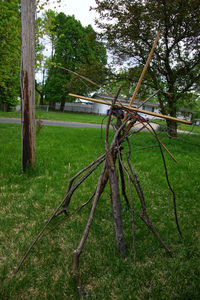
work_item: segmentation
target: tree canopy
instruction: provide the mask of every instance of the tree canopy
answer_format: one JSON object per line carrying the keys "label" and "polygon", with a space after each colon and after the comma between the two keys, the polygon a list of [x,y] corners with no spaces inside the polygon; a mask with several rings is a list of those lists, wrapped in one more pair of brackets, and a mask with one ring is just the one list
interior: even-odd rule
{"label": "tree canopy", "polygon": [[69,73],[62,69],[56,67],[56,65],[61,66],[70,70],[86,75],[95,80],[99,83],[103,80],[106,61],[107,63],[106,51],[102,43],[97,41],[96,33],[91,26],[83,27],[79,21],[73,16],[67,16],[63,13],[59,13],[52,18],[52,14],[49,14],[53,23],[49,28],[51,28],[49,33],[52,41],[54,49],[52,50],[51,64],[48,70],[48,74],[45,86],[45,94],[47,101],[54,102],[61,102],[63,107],[66,100],[72,101],[67,95],[69,91],[87,93],[94,89],[94,87],[89,86],[79,80]]}
{"label": "tree canopy", "polygon": [[7,109],[11,108],[11,107],[16,105],[18,96],[20,95],[20,54],[21,50],[20,45],[20,23],[21,25],[20,17],[20,13],[19,0],[12,0],[8,1],[0,0],[0,12],[1,16],[0,21],[0,103],[6,106]]}
{"label": "tree canopy", "polygon": [[98,26],[102,29],[102,37],[107,41],[107,45],[117,57],[119,62],[126,62],[133,66],[139,66],[144,65],[150,51],[157,32],[161,30],[161,35],[148,69],[148,85],[151,89],[156,90],[161,89],[158,98],[160,104],[161,112],[172,116],[176,116],[177,110],[183,98],[184,93],[199,90],[200,68],[200,6],[198,0],[131,0],[127,1],[123,0],[96,0],[97,7],[94,9],[99,13],[100,17],[97,21]]}

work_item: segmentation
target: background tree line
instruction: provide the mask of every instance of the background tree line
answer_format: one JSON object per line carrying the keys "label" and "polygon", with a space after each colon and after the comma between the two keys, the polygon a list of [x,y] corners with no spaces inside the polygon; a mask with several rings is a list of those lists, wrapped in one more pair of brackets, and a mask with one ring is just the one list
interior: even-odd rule
{"label": "background tree line", "polygon": [[20,0],[12,0],[8,1],[0,0],[0,64],[0,104],[4,110],[16,105],[18,101],[18,97],[20,96],[20,79],[19,81],[20,73],[20,61],[21,53],[20,32],[21,28],[20,11]]}
{"label": "background tree line", "polygon": [[[145,90],[150,91],[160,90],[157,97],[162,113],[175,117],[180,106],[196,100],[194,96],[190,97],[192,92],[198,94],[199,90],[200,76],[200,4],[198,0],[131,0],[127,1],[121,0],[96,0],[96,12],[100,15],[96,21],[102,32],[101,36],[106,42],[106,46],[113,54],[118,64],[126,62],[127,66],[125,72],[118,74],[118,77],[126,80],[126,86],[129,82],[131,94],[135,85],[130,85],[135,81],[138,69],[145,64],[147,58],[157,33],[160,29],[161,34],[159,41],[149,66],[145,82]],[[176,134],[176,123],[167,120],[170,135]]]}
{"label": "background tree line", "polygon": [[[161,32],[160,38],[138,96],[142,99],[156,90],[161,90],[154,100],[159,102],[161,113],[176,116],[180,106],[191,107],[197,104],[197,96],[199,92],[200,68],[200,5],[198,0],[154,0],[132,0],[128,1],[120,0],[97,0],[95,9],[99,16],[96,21],[97,24],[102,31],[101,35],[102,43],[98,38],[96,33],[90,25],[85,27],[72,16],[67,16],[63,13],[58,14],[52,11],[45,12],[41,18],[37,18],[36,35],[36,69],[43,69],[43,79],[36,87],[41,96],[41,104],[45,101],[50,103],[61,102],[61,110],[65,102],[73,100],[67,97],[68,91],[87,94],[95,89],[87,85],[65,71],[55,67],[57,65],[80,73],[92,79],[102,85],[109,85],[110,89],[115,90],[119,83],[125,85],[121,93],[127,96],[131,96],[149,53],[158,30]],[[0,99],[8,108],[14,106],[20,93],[19,83],[20,55],[20,0],[12,0],[8,1],[0,0],[1,9],[0,32]],[[108,72],[107,64],[106,48],[111,53],[118,71]],[[44,36],[49,38],[51,49],[50,57],[46,58],[44,54]],[[176,133],[176,124],[168,120],[168,127],[171,134]]]}
{"label": "background tree line", "polygon": [[[73,16],[67,16],[63,13],[58,14],[51,10],[45,12],[42,16],[36,19],[36,43],[35,56],[36,72],[42,69],[44,75],[42,81],[36,84],[36,91],[40,94],[41,104],[48,103],[54,106],[55,102],[61,102],[61,110],[63,109],[65,101],[74,101],[67,96],[69,91],[86,94],[94,90],[94,86],[82,82],[65,70],[55,67],[60,66],[90,77],[99,84],[103,84],[106,74],[106,67],[107,59],[106,50],[102,42],[98,41],[96,32],[90,25],[85,27]],[[8,110],[17,105],[20,95],[20,69],[21,47],[21,30],[20,7],[20,0],[14,0],[8,1],[0,0],[1,17],[0,24],[0,101],[3,110]],[[48,57],[44,56],[45,46],[51,49],[51,55]],[[45,45],[47,37],[51,43]]]}
{"label": "background tree line", "polygon": [[48,35],[51,42],[51,57],[48,59],[47,74],[43,89],[45,96],[47,102],[53,104],[56,102],[61,102],[61,110],[63,110],[65,102],[74,100],[67,95],[69,91],[83,94],[87,94],[97,88],[87,84],[65,70],[55,66],[60,66],[69,70],[78,72],[80,74],[91,78],[96,82],[103,85],[106,77],[106,67],[107,59],[106,50],[102,42],[98,42],[96,33],[93,29],[91,25],[85,27],[73,16],[67,16],[63,13],[56,14],[52,11],[46,11],[44,19],[44,24],[49,24],[46,32]]}

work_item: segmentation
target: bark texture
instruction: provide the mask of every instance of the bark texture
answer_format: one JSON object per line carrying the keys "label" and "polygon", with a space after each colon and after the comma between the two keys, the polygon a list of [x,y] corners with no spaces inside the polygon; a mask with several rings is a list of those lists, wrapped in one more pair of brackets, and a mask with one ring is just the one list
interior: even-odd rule
{"label": "bark texture", "polygon": [[33,168],[35,161],[35,0],[21,0],[21,27],[22,25],[21,34],[22,45],[21,54],[21,87],[22,109],[22,168],[24,172],[29,164]]}

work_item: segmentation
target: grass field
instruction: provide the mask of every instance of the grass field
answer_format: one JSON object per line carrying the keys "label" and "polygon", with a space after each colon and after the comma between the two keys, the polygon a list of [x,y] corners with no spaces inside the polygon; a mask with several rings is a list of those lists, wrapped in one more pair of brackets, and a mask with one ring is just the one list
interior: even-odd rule
{"label": "grass field", "polygon": [[[199,216],[200,210],[200,179],[199,175],[200,163],[200,140],[199,135],[181,136],[177,139],[169,139],[161,132],[160,137],[163,142],[178,160],[178,164],[174,163],[166,153],[166,158],[170,181],[176,194],[179,219],[184,239],[179,238],[174,221],[172,197],[166,183],[161,157],[158,148],[153,148],[139,151],[140,148],[150,146],[156,143],[153,137],[144,132],[132,137],[132,163],[141,183],[147,202],[147,209],[155,226],[165,242],[173,253],[172,259],[167,255],[153,235],[147,229],[139,217],[140,207],[138,200],[135,196],[137,262],[133,262],[131,226],[131,213],[127,208],[122,198],[125,237],[129,246],[127,258],[123,259],[118,255],[115,245],[109,190],[108,185],[98,204],[94,221],[80,261],[81,278],[87,294],[87,299],[140,299],[199,299],[200,289],[200,220]],[[21,135],[20,126],[15,124],[0,124],[0,185],[1,189],[0,214],[0,258],[0,300],[35,299],[78,299],[72,276],[73,251],[78,245],[89,215],[91,203],[79,212],[68,218],[61,215],[52,222],[43,237],[35,246],[17,275],[13,275],[14,270],[27,249],[57,205],[61,202],[65,193],[70,164],[70,172],[71,176],[104,152],[104,141],[101,137],[99,129],[90,129],[68,128],[45,126],[36,137],[36,165],[34,170],[28,170],[24,175],[21,171]],[[75,192],[70,205],[71,213],[90,197],[95,188],[100,169]]]}

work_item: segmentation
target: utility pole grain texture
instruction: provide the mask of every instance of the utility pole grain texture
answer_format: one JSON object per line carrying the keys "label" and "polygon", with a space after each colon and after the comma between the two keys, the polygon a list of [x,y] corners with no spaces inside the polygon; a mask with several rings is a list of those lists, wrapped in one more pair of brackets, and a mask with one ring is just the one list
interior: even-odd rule
{"label": "utility pole grain texture", "polygon": [[35,4],[35,0],[21,0],[21,87],[22,109],[22,168],[24,172],[28,165],[34,167],[35,157]]}

